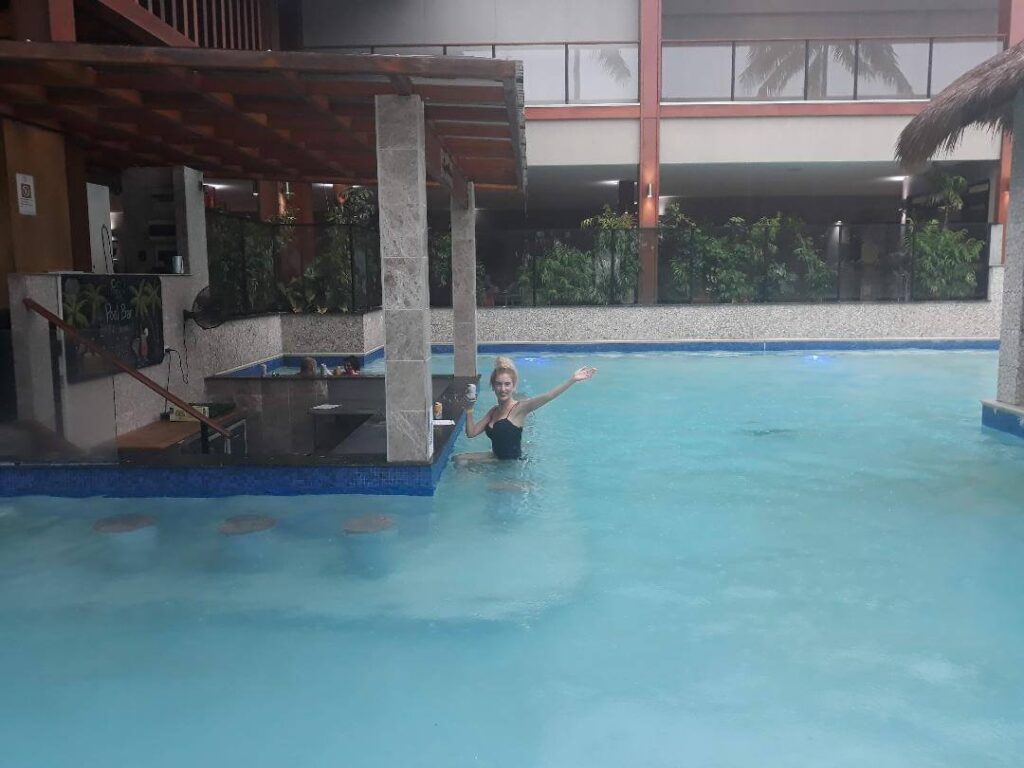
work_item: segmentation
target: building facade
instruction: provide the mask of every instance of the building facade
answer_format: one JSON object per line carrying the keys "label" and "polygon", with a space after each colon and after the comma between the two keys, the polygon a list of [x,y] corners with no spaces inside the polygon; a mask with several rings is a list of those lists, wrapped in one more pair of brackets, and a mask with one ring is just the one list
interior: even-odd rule
{"label": "building facade", "polygon": [[[678,200],[694,215],[719,219],[759,215],[780,209],[820,222],[897,220],[903,196],[927,191],[915,176],[906,185],[893,159],[893,144],[901,128],[930,98],[959,75],[999,51],[1009,39],[1012,4],[993,0],[800,0],[707,2],[703,0],[545,0],[464,2],[460,0],[406,0],[349,4],[343,15],[330,0],[304,0],[301,9],[302,44],[308,49],[403,54],[515,57],[524,61],[528,125],[529,195],[526,219],[538,225],[568,225],[606,203],[616,207],[624,195],[636,199],[642,224],[652,227],[668,201]],[[969,180],[972,200],[986,199],[965,213],[976,221],[997,220],[1003,215],[996,199],[1002,150],[999,138],[975,131],[942,163]],[[621,193],[618,182],[636,184],[635,192]],[[501,201],[483,199],[483,206],[501,208]]]}

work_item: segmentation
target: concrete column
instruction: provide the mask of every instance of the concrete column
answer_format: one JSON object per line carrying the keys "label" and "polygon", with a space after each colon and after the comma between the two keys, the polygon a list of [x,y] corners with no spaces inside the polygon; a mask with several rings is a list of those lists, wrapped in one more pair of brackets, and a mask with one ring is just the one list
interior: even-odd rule
{"label": "concrete column", "polygon": [[[1017,170],[1011,175],[1009,213],[1007,224],[1002,316],[1000,344],[997,398],[1000,402],[1012,405],[1024,405],[1024,172],[1024,141],[1013,141],[1012,167]],[[1018,93],[1014,105],[1014,121],[1020,120],[1016,125],[1024,125],[1024,96]]]}
{"label": "concrete column", "polygon": [[387,451],[388,461],[429,461],[433,454],[432,402],[427,242],[424,108],[419,96],[376,96],[378,188],[385,335]]}
{"label": "concrete column", "polygon": [[209,276],[205,202],[203,191],[203,172],[183,166],[178,166],[173,169],[173,179],[175,206],[175,215],[178,253],[185,273],[191,274],[198,290],[209,283]]}
{"label": "concrete column", "polygon": [[476,250],[475,227],[475,201],[474,184],[468,183],[468,205],[463,206],[452,196],[451,204],[453,339],[454,347],[454,375],[461,377],[473,377],[477,376],[476,309]]}

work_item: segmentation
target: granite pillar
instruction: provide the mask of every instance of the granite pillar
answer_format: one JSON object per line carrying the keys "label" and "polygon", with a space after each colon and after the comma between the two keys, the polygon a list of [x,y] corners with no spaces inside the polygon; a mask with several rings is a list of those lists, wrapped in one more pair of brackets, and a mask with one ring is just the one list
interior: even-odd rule
{"label": "granite pillar", "polygon": [[384,324],[385,328],[387,461],[429,461],[433,454],[433,440],[430,362],[430,326],[428,280],[424,108],[419,96],[376,96],[377,153]]}
{"label": "granite pillar", "polygon": [[452,272],[453,337],[454,351],[454,374],[458,377],[477,377],[476,308],[476,250],[475,227],[475,200],[474,187],[471,181],[468,185],[468,202],[464,206],[452,195],[451,202]]}
{"label": "granite pillar", "polygon": [[[999,361],[997,399],[1002,403],[1013,405],[1024,405],[1024,171],[1024,141],[1014,141],[1013,145],[1012,172],[1010,180],[1010,197],[1007,227]],[[1014,104],[1014,120],[1016,125],[1024,125],[1024,95],[1018,94]]]}

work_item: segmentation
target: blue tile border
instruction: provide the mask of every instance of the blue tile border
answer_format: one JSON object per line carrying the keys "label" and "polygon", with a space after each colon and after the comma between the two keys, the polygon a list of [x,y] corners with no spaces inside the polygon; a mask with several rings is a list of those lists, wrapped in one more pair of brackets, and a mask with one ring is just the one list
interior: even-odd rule
{"label": "blue tile border", "polygon": [[431,467],[432,473],[432,480],[434,487],[438,484],[443,473],[449,462],[460,434],[464,431],[466,416],[464,411],[456,421],[455,427],[442,451],[440,456],[433,463]]}
{"label": "blue tile border", "polygon": [[[283,367],[300,368],[302,359],[307,355],[284,354],[217,373],[208,378],[237,377],[262,377],[261,365],[266,365],[268,374],[272,374]],[[346,359],[353,356],[360,360],[360,366],[364,368],[367,364],[383,357],[383,347],[364,355],[356,353],[323,354],[313,355],[319,367],[322,363],[332,370],[336,367],[343,366]]]}
{"label": "blue tile border", "polygon": [[[621,341],[577,342],[504,342],[478,343],[478,354],[519,353],[658,352],[731,352],[760,353],[794,351],[969,350],[999,350],[998,339],[980,339],[964,338],[924,339],[876,339],[700,340],[633,342]],[[261,375],[261,365],[267,365],[268,374],[283,367],[298,368],[304,355],[285,354],[216,374],[215,376],[252,377]],[[318,365],[325,364],[331,369],[344,363],[349,354],[314,355]],[[384,347],[380,346],[362,355],[355,354],[363,367],[384,358]],[[432,354],[453,354],[453,345],[449,343],[436,343],[431,345]]]}
{"label": "blue tile border", "polygon": [[992,429],[1020,438],[1024,438],[1024,410],[1004,407],[993,401],[983,401],[982,406],[982,426]]}
{"label": "blue tile border", "polygon": [[222,497],[242,495],[315,495],[319,494],[432,495],[435,485],[430,466],[255,466],[205,466],[175,467],[143,465],[57,465],[53,466],[14,466],[0,468],[0,497],[39,495],[77,498],[97,496],[134,498],[141,497]]}
{"label": "blue tile border", "polygon": [[[614,341],[586,342],[503,342],[478,344],[478,353],[490,354],[509,352],[538,352],[563,353],[586,352],[650,352],[659,351],[710,352],[719,351],[756,353],[817,350],[826,351],[939,350],[998,350],[1000,342],[996,339],[964,338],[923,338],[919,339],[792,339],[770,340],[695,340],[636,342]],[[437,353],[450,353],[453,349],[452,344],[433,344],[431,350]]]}
{"label": "blue tile border", "polygon": [[135,498],[149,497],[208,498],[244,495],[272,495],[276,496],[352,494],[426,496],[433,495],[464,426],[463,413],[432,464],[333,466],[228,465],[212,466],[102,465],[13,465],[0,467],[0,497],[39,495],[71,498],[100,497]]}

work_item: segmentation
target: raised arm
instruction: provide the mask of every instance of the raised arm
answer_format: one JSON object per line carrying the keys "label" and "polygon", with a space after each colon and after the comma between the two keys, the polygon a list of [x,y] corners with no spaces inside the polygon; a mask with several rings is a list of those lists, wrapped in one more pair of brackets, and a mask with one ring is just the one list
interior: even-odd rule
{"label": "raised arm", "polygon": [[466,410],[465,433],[467,437],[474,438],[480,435],[485,429],[489,423],[491,417],[491,413],[494,409],[490,409],[480,421],[474,421],[474,413],[473,406],[476,404],[471,402]]}
{"label": "raised arm", "polygon": [[596,373],[596,368],[590,367],[585,367],[577,370],[570,378],[547,393],[521,401],[517,407],[519,412],[524,415],[536,410],[545,405],[563,393],[577,382],[588,380]]}

